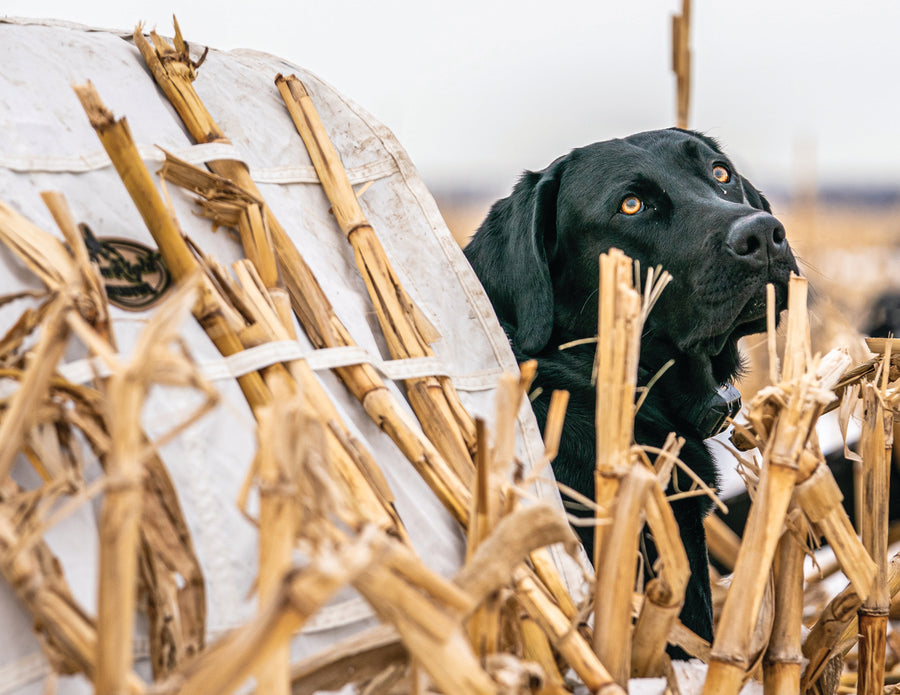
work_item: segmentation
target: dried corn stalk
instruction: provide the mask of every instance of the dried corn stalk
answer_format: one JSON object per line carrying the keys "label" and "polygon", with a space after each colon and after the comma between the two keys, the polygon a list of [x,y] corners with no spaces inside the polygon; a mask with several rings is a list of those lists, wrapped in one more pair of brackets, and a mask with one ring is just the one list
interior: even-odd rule
{"label": "dried corn stalk", "polygon": [[[642,524],[642,511],[653,477],[651,472],[634,466],[636,453],[632,450],[634,406],[640,343],[641,317],[640,294],[633,288],[633,269],[631,260],[618,250],[614,249],[600,256],[598,339],[596,363],[596,466],[594,474],[597,523],[594,534],[594,565],[597,571],[594,591],[594,649],[602,661],[609,665],[617,682],[624,686],[630,671],[631,626],[631,595],[633,591],[638,538]],[[605,523],[609,518],[615,521],[610,526]],[[623,483],[622,495],[616,497]]]}
{"label": "dried corn stalk", "polygon": [[667,669],[665,651],[673,626],[677,624],[690,574],[690,569],[676,520],[659,482],[651,486],[646,507],[647,522],[656,544],[659,555],[661,572],[647,583],[644,599],[634,629],[631,658],[631,677],[653,677],[665,675]]}
{"label": "dried corn stalk", "polygon": [[[597,456],[594,480],[596,499],[594,617],[594,649],[620,685],[625,686],[630,675],[658,675],[665,671],[665,649],[670,631],[680,611],[690,571],[675,520],[664,493],[676,454],[670,450],[659,458],[659,473],[645,463],[645,457],[632,441],[641,329],[654,301],[670,278],[663,273],[654,284],[652,271],[648,275],[645,297],[634,287],[635,264],[617,248],[600,256],[597,356],[595,362],[597,387],[596,416]],[[633,631],[631,619],[639,540],[645,514],[659,552],[661,574],[648,584],[641,614]]]}
{"label": "dried corn stalk", "polygon": [[[361,573],[353,583],[381,617],[393,623],[418,661],[425,667],[436,682],[449,692],[472,689],[477,692],[493,692],[492,680],[478,668],[459,627],[463,606],[471,610],[471,602],[455,595],[450,586],[432,575],[398,545],[390,553],[391,569],[379,564]],[[267,318],[265,298],[251,268],[239,267],[236,274],[245,278],[240,288],[223,272],[206,261],[207,276],[201,284],[202,299],[194,311],[219,328],[230,331],[232,343],[248,347],[265,340],[281,338],[274,315]],[[133,155],[133,145],[124,128],[105,113],[95,96],[88,89],[83,94],[93,121],[119,170],[126,174],[125,182],[159,243],[164,257],[170,254],[177,259],[173,265],[183,271],[201,264],[188,254],[170,216],[160,220],[156,215],[160,202],[155,200],[158,196]],[[360,528],[367,516],[353,517],[360,511],[359,494],[351,488],[340,496],[351,505],[338,512],[351,528]],[[285,375],[298,373],[298,365],[291,365],[291,371],[265,369],[263,384],[277,395],[282,388],[293,390]],[[250,391],[254,411],[259,414],[269,397],[265,389]],[[252,668],[283,688],[284,678],[273,672],[268,674],[266,662],[260,660]],[[280,640],[266,644],[266,659],[279,659],[278,652],[284,648]],[[326,436],[334,434],[333,418],[322,418],[322,428]],[[324,537],[340,543],[342,535],[334,528]],[[329,445],[328,457],[336,457],[345,451]],[[191,683],[209,680],[204,677],[192,677]],[[249,321],[239,330],[237,318]],[[216,687],[225,688],[220,679],[215,679]],[[307,405],[322,406],[311,398]],[[439,602],[430,605],[428,595]]]}
{"label": "dried corn stalk", "polygon": [[[810,357],[806,302],[806,281],[795,276],[790,281],[788,326],[786,340],[783,381],[761,393],[751,402],[749,418],[762,445],[763,461],[755,500],[750,512],[731,585],[721,615],[703,691],[705,695],[737,693],[757,654],[752,654],[750,640],[761,606],[764,592],[795,484],[808,478],[819,463],[814,440],[811,451],[810,441],[816,420],[826,404],[834,398],[831,389],[843,370],[840,366],[820,373],[820,361]],[[831,366],[831,359],[821,360]],[[770,313],[775,305],[770,301]]]}
{"label": "dried corn stalk", "polygon": [[[155,674],[160,675],[186,656],[202,649],[205,637],[205,592],[201,572],[174,488],[162,462],[155,453],[145,454],[140,535],[140,562],[142,583],[146,589],[151,630],[150,641],[151,658]],[[55,291],[71,298],[70,303],[93,328],[88,339],[108,350],[114,346],[104,291],[96,270],[90,265],[84,242],[60,193],[43,193],[42,197],[56,220],[69,246],[69,251],[54,237],[33,225],[1,203],[0,238]],[[80,428],[105,467],[108,458],[110,430],[109,413],[99,392],[87,387],[75,386],[55,376],[50,378],[53,392],[70,396],[73,407],[57,409],[54,430],[61,436],[73,427]],[[66,468],[53,466],[52,458],[36,453],[28,457],[48,482],[70,476]],[[23,385],[22,392],[38,395],[33,377],[26,381],[23,374],[19,379]],[[36,325],[19,321],[9,334],[30,332]],[[51,364],[42,357],[31,362],[45,369]],[[9,350],[16,349],[22,343],[20,339],[6,343]],[[74,453],[79,447],[68,441],[67,449]],[[16,446],[10,446],[5,451],[16,454]],[[141,434],[141,447],[146,446],[146,438]],[[78,469],[78,484],[84,484]],[[70,314],[66,322],[71,323],[75,317]],[[46,311],[38,311],[47,320]]]}
{"label": "dried corn stalk", "polygon": [[287,573],[255,618],[245,625],[225,635],[207,649],[197,658],[171,674],[168,679],[154,688],[154,693],[161,695],[225,695],[236,690],[255,672],[264,672],[268,677],[267,668],[271,666],[272,653],[283,648],[308,619],[340,588],[372,562],[379,549],[378,543],[373,544],[377,534],[362,534],[359,541],[331,553],[318,556],[310,566]]}
{"label": "dried corn stalk", "polygon": [[[864,601],[854,591],[851,583],[847,587],[832,598],[812,627],[803,644],[803,655],[808,661],[801,683],[801,692],[809,692],[823,675],[830,660],[836,656],[845,654],[857,641],[859,633],[857,613]],[[892,597],[900,594],[900,553],[896,553],[889,561],[887,567],[887,575],[889,592]]]}
{"label": "dried corn stalk", "polygon": [[864,471],[864,500],[862,519],[862,540],[871,557],[875,559],[877,569],[872,589],[859,610],[859,676],[857,692],[863,695],[873,695],[884,691],[886,631],[891,600],[887,578],[888,512],[888,497],[890,468],[893,446],[894,417],[890,409],[888,387],[891,347],[888,342],[882,366],[882,380],[879,388],[870,382],[863,386],[862,397],[864,408],[863,437],[861,442]]}
{"label": "dried corn stalk", "polygon": [[[373,229],[367,221],[340,160],[305,88],[295,76],[284,77],[279,75],[275,80],[290,114],[306,146],[332,207],[337,222],[353,247],[356,261],[364,280],[392,357],[398,359],[434,356],[429,344],[440,338],[438,333],[403,288]],[[407,396],[427,435],[463,480],[467,480],[471,466],[471,453],[475,447],[474,423],[463,407],[451,382],[445,377],[427,377],[406,380]]]}
{"label": "dried corn stalk", "polygon": [[764,665],[765,693],[773,695],[792,695],[799,693],[802,661],[801,634],[803,611],[803,567],[807,527],[805,517],[795,509],[789,513],[790,523],[779,541],[773,565],[775,581],[775,612],[770,641],[766,650]]}
{"label": "dried corn stalk", "polygon": [[344,640],[313,656],[291,666],[292,695],[311,695],[322,690],[337,690],[348,682],[348,675],[352,674],[351,683],[361,684],[375,678],[383,671],[405,665],[408,659],[408,654],[394,629],[388,625],[381,625]]}
{"label": "dried corn stalk", "polygon": [[[117,405],[109,413],[111,447],[106,463],[108,487],[100,514],[100,574],[98,586],[98,623],[103,627],[99,632],[97,671],[94,680],[98,692],[123,692],[127,686],[132,658],[132,642],[137,584],[139,524],[141,518],[145,452],[139,422],[143,402],[153,384],[196,388],[206,395],[202,405],[186,420],[185,427],[210,410],[217,400],[215,392],[201,380],[195,366],[181,353],[170,349],[177,338],[177,331],[194,298],[192,283],[185,283],[153,316],[139,337],[130,362],[123,366],[107,346],[101,356],[114,371],[107,385],[107,398]],[[98,335],[90,344],[95,349],[104,344]],[[90,331],[86,324],[81,330]]]}

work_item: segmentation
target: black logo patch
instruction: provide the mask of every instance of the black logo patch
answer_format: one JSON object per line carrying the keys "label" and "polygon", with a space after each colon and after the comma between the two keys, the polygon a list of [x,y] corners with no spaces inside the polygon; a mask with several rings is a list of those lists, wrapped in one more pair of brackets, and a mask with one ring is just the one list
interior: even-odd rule
{"label": "black logo patch", "polygon": [[91,261],[98,265],[110,303],[123,309],[135,311],[147,309],[159,301],[171,284],[171,275],[159,252],[131,240],[120,238],[97,238],[86,224],[79,224]]}

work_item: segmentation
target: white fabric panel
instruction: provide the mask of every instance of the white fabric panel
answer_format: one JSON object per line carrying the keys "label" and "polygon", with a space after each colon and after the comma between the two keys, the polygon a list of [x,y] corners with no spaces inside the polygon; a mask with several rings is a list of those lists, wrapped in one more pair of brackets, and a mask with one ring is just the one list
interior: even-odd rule
{"label": "white fabric panel", "polygon": [[[120,237],[155,246],[104,152],[70,86],[91,80],[114,115],[125,118],[152,172],[158,168],[162,147],[196,162],[225,157],[246,161],[272,209],[309,263],[359,348],[316,352],[304,335],[293,345],[276,344],[223,360],[201,329],[190,320],[182,329],[186,343],[223,395],[218,408],[161,451],[177,488],[206,579],[210,637],[245,621],[255,608],[249,595],[256,569],[256,530],[239,514],[235,501],[256,447],[254,421],[233,376],[280,358],[307,356],[355,435],[366,444],[382,467],[414,544],[431,567],[448,576],[459,567],[465,546],[459,529],[389,439],[379,431],[328,368],[337,364],[372,362],[389,378],[432,373],[450,375],[471,413],[492,420],[497,375],[515,369],[514,359],[487,299],[405,152],[387,129],[315,76],[271,56],[250,51],[210,52],[195,84],[198,93],[233,143],[195,146],[147,71],[127,32],[108,32],[59,23],[0,21],[0,198],[48,232],[59,234],[38,193],[46,189],[63,191],[77,220],[87,223],[97,237]],[[433,360],[391,361],[347,241],[336,226],[305,149],[273,83],[278,72],[295,73],[305,82],[354,183],[375,182],[360,200],[406,289],[441,333]],[[46,668],[28,620],[6,583],[0,582],[0,693],[38,693]],[[96,507],[88,505],[48,535],[76,595],[91,612],[95,606],[97,552]],[[349,590],[323,611],[294,643],[295,655],[309,653],[372,623],[366,605]],[[226,265],[242,256],[235,238],[194,214],[193,201],[178,188],[167,186],[183,229],[208,253]],[[193,397],[172,389],[156,389],[144,410],[144,425],[151,437],[163,433],[196,403]],[[8,250],[0,247],[0,295],[40,286]],[[534,418],[526,404],[519,415],[517,453],[529,467],[538,461],[543,448]],[[114,310],[114,329],[121,352],[126,356],[148,315]],[[86,352],[73,349],[66,359],[65,373],[79,381],[91,378]],[[29,301],[23,298],[0,308],[0,332],[5,332]],[[77,678],[62,680],[61,693],[89,692],[83,681]],[[549,474],[537,494],[560,504]],[[14,473],[24,486],[38,484],[21,463]],[[581,577],[571,564],[562,563],[569,583],[576,588]],[[405,405],[403,391],[390,381],[388,386]]]}

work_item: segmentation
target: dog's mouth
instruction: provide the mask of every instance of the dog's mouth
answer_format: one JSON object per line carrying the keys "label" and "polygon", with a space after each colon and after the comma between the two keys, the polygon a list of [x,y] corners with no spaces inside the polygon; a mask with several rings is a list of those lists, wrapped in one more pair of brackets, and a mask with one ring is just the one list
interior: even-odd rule
{"label": "dog's mouth", "polygon": [[[693,336],[689,336],[686,344],[680,347],[687,352],[712,356],[720,354],[729,343],[748,335],[765,332],[767,327],[767,296],[766,285],[751,294],[736,313],[707,327],[705,332],[702,326],[697,326]],[[787,290],[786,284],[777,281],[773,283],[775,287],[775,299],[776,323],[781,312],[786,308]]]}

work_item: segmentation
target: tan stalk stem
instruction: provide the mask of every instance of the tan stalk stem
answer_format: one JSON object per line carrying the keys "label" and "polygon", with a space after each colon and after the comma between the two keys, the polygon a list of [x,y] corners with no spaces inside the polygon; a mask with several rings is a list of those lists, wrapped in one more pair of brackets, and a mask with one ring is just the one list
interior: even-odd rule
{"label": "tan stalk stem", "polygon": [[[886,631],[891,598],[888,587],[887,575],[888,499],[891,449],[884,445],[892,437],[893,415],[884,410],[881,391],[873,384],[864,384],[862,395],[864,413],[863,430],[861,447],[864,467],[864,491],[865,501],[861,523],[863,544],[876,563],[877,571],[872,589],[859,610],[859,661],[857,693],[861,695],[881,695],[884,689]],[[889,357],[885,362],[884,369],[889,370]]]}
{"label": "tan stalk stem", "polygon": [[536,576],[521,565],[512,572],[517,599],[549,638],[551,643],[577,674],[590,691],[599,695],[624,695],[625,690],[619,686],[571,621],[559,609],[537,580]]}
{"label": "tan stalk stem", "polygon": [[[169,269],[176,281],[183,281],[198,269],[198,265],[161,196],[135,145],[125,119],[116,120],[113,115],[103,104],[92,84],[74,87],[89,119],[155,241]],[[232,355],[242,350],[243,346],[235,332],[233,321],[213,299],[211,288],[202,290],[194,311],[196,317],[223,355]],[[260,375],[254,372],[239,377],[238,381],[251,407],[256,408],[265,404],[271,396]]]}
{"label": "tan stalk stem", "polygon": [[109,484],[102,506],[99,525],[100,537],[100,574],[98,582],[98,623],[102,628],[99,632],[97,667],[94,690],[99,694],[125,692],[132,662],[134,621],[136,600],[139,529],[142,506],[142,433],[139,426],[141,409],[149,386],[142,372],[147,365],[140,363],[114,373],[108,384],[110,402],[117,404],[110,412],[110,432],[112,447],[106,465],[106,473]]}
{"label": "tan stalk stem", "polygon": [[793,529],[786,530],[780,539],[774,562],[775,586],[775,614],[771,638],[764,660],[764,695],[794,695],[800,692],[800,681],[802,661],[801,634],[803,611],[803,565],[806,553],[800,539],[805,540],[807,531],[805,518],[801,513],[791,513]]}
{"label": "tan stalk stem", "polygon": [[677,116],[676,122],[679,128],[688,128],[688,121],[690,100],[691,72],[690,30],[691,20],[691,0],[682,0],[681,14],[672,16],[672,69],[676,77],[676,92]]}
{"label": "tan stalk stem", "polygon": [[[296,511],[297,482],[292,475],[288,465],[274,450],[273,444],[278,436],[277,428],[289,424],[277,416],[274,407],[260,412],[259,425],[259,442],[256,465],[259,482],[260,507],[259,516],[259,573],[257,581],[260,607],[266,606],[277,595],[285,575],[291,568],[295,531],[297,523]],[[269,660],[263,663],[256,677],[259,692],[275,695],[290,695],[290,643],[286,640],[279,646],[273,648]]]}
{"label": "tan stalk stem", "polygon": [[53,302],[44,323],[40,338],[17,391],[13,395],[0,423],[0,476],[1,484],[9,475],[16,457],[20,451],[26,434],[31,425],[36,409],[45,396],[58,363],[64,354],[68,343],[67,338],[69,330],[65,318],[71,307],[69,299],[64,296],[59,296]]}
{"label": "tan stalk stem", "polygon": [[292,695],[313,695],[321,691],[338,690],[347,683],[347,675],[353,673],[353,682],[360,683],[370,680],[387,667],[405,662],[409,656],[394,628],[388,625],[380,625],[341,641],[325,650],[291,665]]}
{"label": "tan stalk stem", "polygon": [[[595,476],[596,500],[599,507],[606,508],[611,504],[618,486],[618,482],[627,472],[630,466],[631,429],[633,425],[634,401],[634,390],[636,382],[636,355],[631,355],[640,336],[640,326],[636,324],[640,316],[640,294],[632,287],[632,262],[618,249],[614,249],[599,257],[600,265],[597,356],[595,361],[596,371],[596,425],[597,435],[596,448],[597,460]],[[595,535],[595,559],[603,544],[605,525],[598,525]],[[634,374],[625,365],[634,363]]]}
{"label": "tan stalk stem", "polygon": [[[766,419],[773,414],[770,404],[755,399],[751,406],[750,422],[758,422],[756,435],[767,439],[756,499],[750,511],[731,584],[719,621],[703,691],[703,695],[737,695],[746,673],[752,664],[751,640],[789,503],[801,468],[801,461],[816,420],[827,399],[821,392],[815,370],[809,359],[809,340],[806,304],[806,281],[792,275],[789,290],[789,316],[785,352],[784,383],[789,392],[785,394],[784,405],[771,422]],[[765,418],[758,410],[766,410]]]}
{"label": "tan stalk stem", "polygon": [[643,507],[652,487],[657,484],[653,472],[641,465],[635,465],[620,483],[614,506],[612,523],[601,551],[596,581],[595,595],[600,602],[595,608],[594,649],[602,663],[606,664],[618,684],[627,688],[631,667],[631,597],[634,590],[640,532],[643,525]]}
{"label": "tan stalk stem", "polygon": [[631,677],[655,677],[664,675],[668,636],[680,613],[690,575],[690,568],[674,515],[661,486],[656,482],[652,485],[646,507],[647,521],[659,554],[661,569],[657,577],[648,582],[643,603],[635,626],[632,644]]}
{"label": "tan stalk stem", "polygon": [[730,529],[722,519],[714,514],[711,514],[704,519],[704,527],[706,531],[708,548],[710,555],[720,562],[728,571],[733,571],[736,562],[741,540],[739,536]]}
{"label": "tan stalk stem", "polygon": [[358,545],[347,549],[338,557],[287,574],[282,580],[275,595],[269,600],[257,616],[247,624],[225,635],[198,657],[170,675],[169,679],[155,688],[154,693],[160,695],[226,695],[241,686],[247,678],[264,665],[275,650],[281,648],[324,603],[372,560],[371,551]]}
{"label": "tan stalk stem", "polygon": [[523,634],[523,640],[524,644],[523,655],[526,660],[537,663],[544,673],[545,681],[540,691],[541,695],[563,695],[569,692],[565,685],[564,679],[560,672],[551,646],[545,634],[533,619],[525,615],[520,618],[520,624]]}

